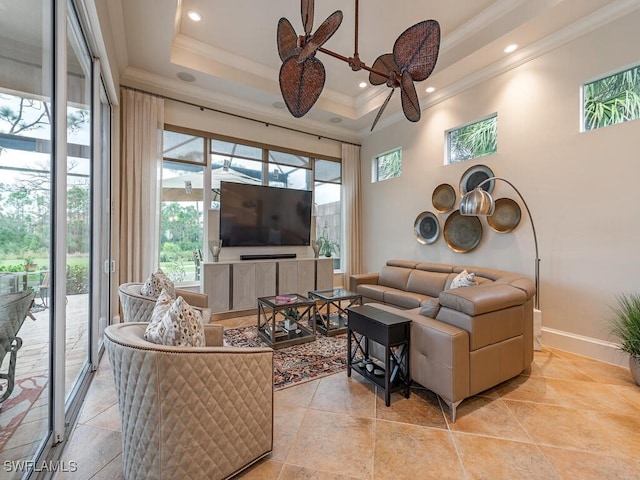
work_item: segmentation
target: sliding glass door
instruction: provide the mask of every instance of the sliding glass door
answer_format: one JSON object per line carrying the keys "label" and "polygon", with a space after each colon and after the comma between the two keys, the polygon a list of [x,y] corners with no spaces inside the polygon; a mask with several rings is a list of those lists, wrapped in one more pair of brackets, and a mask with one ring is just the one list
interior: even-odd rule
{"label": "sliding glass door", "polygon": [[72,424],[92,371],[97,366],[101,335],[110,317],[110,177],[111,106],[101,75],[100,65],[86,40],[86,26],[79,22],[74,2],[58,2],[51,0],[22,0],[18,2],[0,1],[0,478],[18,479],[38,473],[41,462],[49,458],[51,445],[62,443]]}

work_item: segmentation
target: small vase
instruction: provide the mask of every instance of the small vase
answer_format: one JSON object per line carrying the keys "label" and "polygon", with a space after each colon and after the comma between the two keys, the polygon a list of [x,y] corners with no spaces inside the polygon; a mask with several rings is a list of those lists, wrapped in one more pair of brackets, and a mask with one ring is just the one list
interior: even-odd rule
{"label": "small vase", "polygon": [[637,385],[640,386],[640,357],[630,356],[629,357],[629,367],[632,375]]}

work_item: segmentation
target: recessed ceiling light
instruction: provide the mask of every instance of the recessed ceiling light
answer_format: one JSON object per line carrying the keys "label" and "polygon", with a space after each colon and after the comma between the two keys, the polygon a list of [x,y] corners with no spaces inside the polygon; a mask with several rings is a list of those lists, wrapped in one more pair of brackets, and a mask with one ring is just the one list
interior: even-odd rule
{"label": "recessed ceiling light", "polygon": [[338,117],[333,117],[328,121],[335,124],[340,123],[342,122],[342,118]]}
{"label": "recessed ceiling light", "polygon": [[193,82],[196,80],[195,76],[190,73],[186,72],[179,72],[175,75],[181,80],[187,82]]}
{"label": "recessed ceiling light", "polygon": [[278,101],[272,104],[273,107],[277,109],[284,109],[286,106],[284,102]]}
{"label": "recessed ceiling light", "polygon": [[504,52],[507,53],[511,53],[515,51],[518,47],[518,45],[516,44],[511,44],[504,48]]}
{"label": "recessed ceiling light", "polygon": [[368,83],[363,81],[359,83],[359,87],[362,88],[368,87],[366,86],[369,84],[366,84]]}
{"label": "recessed ceiling light", "polygon": [[202,19],[201,15],[196,11],[192,11],[189,11],[187,15],[192,21],[197,22],[201,21]]}
{"label": "recessed ceiling light", "polygon": [[424,90],[428,93],[433,93],[435,90],[435,88],[431,86],[425,89],[427,90]]}

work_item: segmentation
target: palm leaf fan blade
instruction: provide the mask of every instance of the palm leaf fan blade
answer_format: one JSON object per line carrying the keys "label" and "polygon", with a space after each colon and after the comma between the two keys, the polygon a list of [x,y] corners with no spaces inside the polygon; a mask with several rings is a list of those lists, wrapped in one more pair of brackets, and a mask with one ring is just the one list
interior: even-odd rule
{"label": "palm leaf fan blade", "polygon": [[380,85],[386,83],[390,78],[391,72],[395,71],[399,72],[399,69],[394,61],[393,54],[389,53],[390,54],[383,54],[376,59],[372,66],[372,70],[386,73],[386,76],[383,76],[378,73],[370,72],[369,77],[369,82],[373,85]]}
{"label": "palm leaf fan blade", "polygon": [[305,115],[313,106],[318,99],[323,89],[326,77],[325,69],[322,63],[314,57],[309,57],[303,62],[298,62],[296,57],[291,57],[284,62],[280,69],[279,78],[280,89],[288,109],[294,117],[299,118]]}
{"label": "palm leaf fan blade", "polygon": [[298,54],[300,49],[297,46],[297,36],[293,27],[287,19],[283,17],[279,20],[277,28],[277,44],[279,56],[283,62],[292,56]]}
{"label": "palm leaf fan blade", "polygon": [[324,43],[330,39],[340,26],[343,18],[343,12],[338,10],[329,16],[320,26],[303,47],[298,57],[298,61],[300,62],[304,61],[315,53]]}
{"label": "palm leaf fan blade", "polygon": [[381,117],[389,102],[395,90],[396,89],[392,89],[380,108],[373,123],[370,131],[374,131],[373,130]]}
{"label": "palm leaf fan blade", "polygon": [[401,71],[408,71],[414,81],[422,81],[429,77],[435,67],[437,61],[440,43],[440,27],[437,21],[433,20],[426,20],[410,27],[401,34],[396,41],[393,48],[393,55],[396,63]]}
{"label": "palm leaf fan blade", "polygon": [[404,114],[407,119],[412,122],[420,121],[421,113],[419,101],[413,80],[407,70],[402,75],[400,84],[401,92],[401,101]]}
{"label": "palm leaf fan blade", "polygon": [[301,0],[301,15],[305,33],[308,37],[311,34],[313,28],[314,10],[314,0]]}

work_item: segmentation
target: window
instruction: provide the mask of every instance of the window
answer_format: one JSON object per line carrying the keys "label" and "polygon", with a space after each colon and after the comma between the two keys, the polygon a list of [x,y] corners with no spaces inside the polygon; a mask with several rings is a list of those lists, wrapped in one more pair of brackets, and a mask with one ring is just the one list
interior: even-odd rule
{"label": "window", "polygon": [[316,208],[316,239],[319,243],[320,249],[320,255],[334,258],[334,270],[339,270],[341,266],[340,248],[342,241],[341,198],[341,166],[339,162],[317,159],[315,163],[315,196],[314,200]]}
{"label": "window", "polygon": [[585,131],[596,129],[640,118],[640,66],[638,66],[583,85],[583,127]]}
{"label": "window", "polygon": [[402,148],[396,149],[379,155],[374,158],[373,167],[373,176],[372,181],[377,182],[401,176],[402,170]]}
{"label": "window", "polygon": [[447,149],[447,160],[449,164],[471,159],[495,153],[497,150],[497,113],[487,118],[446,132],[447,137],[446,141]]}
{"label": "window", "polygon": [[311,162],[309,157],[269,150],[269,186],[306,190],[311,190],[310,184],[311,178]]}
{"label": "window", "polygon": [[211,175],[212,203],[211,208],[219,209],[219,204],[220,182],[225,181],[243,183],[262,184],[263,174],[263,151],[261,148],[213,139],[211,141]]}

